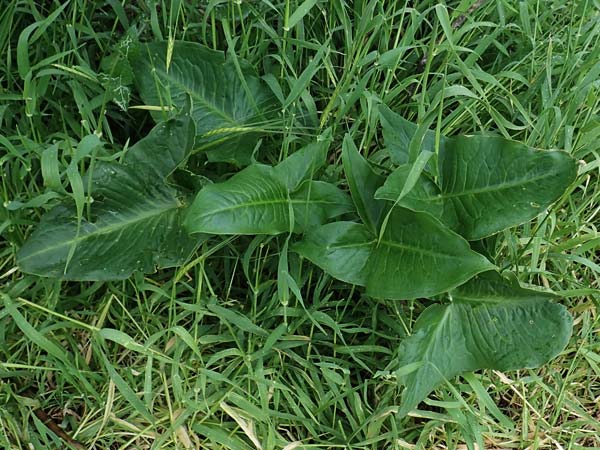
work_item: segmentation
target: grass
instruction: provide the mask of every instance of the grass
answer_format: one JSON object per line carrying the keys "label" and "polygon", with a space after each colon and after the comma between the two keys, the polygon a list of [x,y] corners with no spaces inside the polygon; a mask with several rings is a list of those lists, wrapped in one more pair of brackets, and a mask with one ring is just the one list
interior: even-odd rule
{"label": "grass", "polygon": [[[459,27],[455,21],[475,2],[340,2],[254,1],[214,3],[170,1],[108,2],[12,0],[0,11],[0,165],[2,170],[0,228],[0,448],[188,449],[315,448],[388,449],[600,449],[600,338],[598,257],[600,212],[600,10],[596,1],[486,1],[469,14]],[[277,296],[278,255],[282,242],[270,237],[210,239],[186,267],[109,283],[68,283],[22,274],[15,265],[15,253],[45,209],[58,202],[52,191],[76,197],[65,172],[73,149],[82,138],[96,132],[114,149],[114,156],[151,126],[147,110],[120,108],[100,74],[113,74],[110,56],[130,32],[143,40],[186,39],[233,52],[282,85],[283,125],[267,138],[282,151],[265,157],[275,161],[297,148],[298,137],[331,126],[335,137],[333,161],[338,161],[342,134],[350,131],[362,150],[377,162],[383,144],[376,121],[376,106],[383,102],[410,120],[426,124],[444,134],[494,132],[540,148],[563,148],[580,161],[580,176],[570,192],[548,214],[487,242],[488,250],[524,282],[546,286],[558,292],[576,319],[569,348],[541,369],[504,373],[488,371],[455,379],[404,419],[396,415],[401,393],[395,380],[397,346],[425,302],[374,301],[316,271],[303,271],[300,261],[290,254],[290,272],[300,283],[303,300]],[[133,91],[129,106],[141,105]]]}

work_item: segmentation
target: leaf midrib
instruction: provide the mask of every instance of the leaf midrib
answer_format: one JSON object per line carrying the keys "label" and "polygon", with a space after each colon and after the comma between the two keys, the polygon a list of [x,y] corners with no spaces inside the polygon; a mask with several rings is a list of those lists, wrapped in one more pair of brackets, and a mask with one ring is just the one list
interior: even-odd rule
{"label": "leaf midrib", "polygon": [[146,220],[151,217],[159,216],[169,211],[178,209],[177,203],[172,203],[170,208],[155,209],[148,213],[137,216],[133,219],[120,222],[116,224],[110,224],[105,227],[96,229],[89,233],[64,241],[62,241],[55,245],[45,247],[38,252],[32,253],[21,259],[22,262],[32,258],[55,250],[65,246],[69,246],[80,242],[92,237],[104,234],[109,234],[115,232],[132,225],[138,222]]}
{"label": "leaf midrib", "polygon": [[203,213],[199,217],[201,218],[208,217],[242,208],[253,208],[259,206],[281,204],[286,204],[290,201],[287,199],[280,199],[278,200],[270,200],[256,201],[247,203],[243,203],[232,205],[228,207],[218,209]]}
{"label": "leaf midrib", "polygon": [[172,83],[178,88],[189,94],[194,100],[198,100],[201,104],[210,110],[217,115],[221,117],[226,120],[229,124],[234,125],[240,125],[244,122],[239,122],[234,118],[228,114],[224,111],[220,109],[215,105],[211,103],[200,93],[191,89],[185,84],[177,79],[161,68],[156,68],[157,72],[161,75],[167,79]]}
{"label": "leaf midrib", "polygon": [[515,305],[527,305],[538,302],[546,302],[550,299],[530,297],[526,298],[516,296],[512,298],[505,297],[501,298],[499,297],[495,298],[485,297],[472,297],[462,294],[459,296],[454,298],[454,302],[457,304],[463,303],[471,306],[474,304],[486,304],[514,306]]}
{"label": "leaf midrib", "polygon": [[349,203],[343,204],[339,202],[335,201],[323,200],[310,200],[310,201],[299,199],[290,199],[290,203],[295,204],[305,204],[307,205],[318,204],[333,205],[350,206]]}
{"label": "leaf midrib", "polygon": [[328,201],[310,201],[291,199],[272,199],[274,200],[252,201],[254,202],[241,203],[203,213],[200,217],[208,217],[223,213],[229,212],[237,209],[246,208],[254,208],[258,206],[272,205],[281,204],[304,204],[308,205],[315,204],[333,204],[337,205],[340,203]]}
{"label": "leaf midrib", "polygon": [[372,246],[378,240],[374,239],[372,239],[374,240],[357,243],[352,244],[336,245],[332,245],[326,246],[326,248],[335,250],[340,249],[356,248],[363,247]]}
{"label": "leaf midrib", "polygon": [[[508,183],[501,183],[490,185],[484,187],[456,192],[440,191],[440,193],[433,195],[411,195],[411,191],[406,197],[407,199],[411,199],[429,202],[444,201],[442,200],[496,191],[502,191],[514,188],[519,186],[531,184],[544,179],[559,175],[556,173],[550,173],[548,174],[543,174],[537,177],[527,179],[521,178],[516,181]],[[381,192],[381,198],[388,200],[394,200],[397,196],[396,192],[391,190]]]}
{"label": "leaf midrib", "polygon": [[426,197],[424,198],[437,199],[444,199],[453,198],[484,193],[494,191],[501,191],[524,185],[531,184],[544,179],[556,176],[558,173],[546,173],[537,177],[525,179],[521,178],[516,182],[488,185],[484,187],[457,192],[449,192],[443,191],[440,195],[433,197]]}

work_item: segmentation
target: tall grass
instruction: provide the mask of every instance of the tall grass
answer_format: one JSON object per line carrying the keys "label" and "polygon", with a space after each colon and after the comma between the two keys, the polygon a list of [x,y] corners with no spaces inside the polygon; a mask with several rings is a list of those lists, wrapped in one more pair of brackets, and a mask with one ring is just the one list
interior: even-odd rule
{"label": "tall grass", "polygon": [[[11,0],[0,10],[0,165],[2,171],[0,221],[0,446],[6,448],[189,449],[312,448],[401,449],[460,448],[577,449],[600,447],[600,346],[598,249],[600,145],[600,6],[594,1],[395,2],[391,1],[159,1],[117,2]],[[16,268],[14,255],[44,210],[58,202],[57,195],[78,196],[65,170],[80,139],[92,133],[103,136],[115,160],[152,125],[135,92],[119,104],[114,98],[115,54],[132,35],[144,41],[186,39],[224,50],[256,67],[287,105],[270,138],[282,151],[262,156],[274,161],[297,149],[299,138],[331,126],[334,134],[332,161],[338,162],[342,136],[349,131],[363,152],[378,162],[384,145],[377,122],[376,106],[384,102],[407,118],[445,134],[493,132],[537,147],[565,149],[580,161],[580,175],[570,194],[547,215],[498,236],[486,250],[519,274],[520,281],[544,285],[560,294],[576,318],[573,339],[565,352],[545,368],[508,373],[488,371],[455,379],[406,419],[397,416],[400,393],[395,377],[398,344],[423,306],[420,302],[374,301],[316,271],[309,271],[291,254],[288,268],[301,287],[303,302],[294,297],[283,303],[277,295],[278,241],[270,237],[210,239],[185,267],[110,283],[71,283],[25,275]],[[328,176],[337,181],[341,163]],[[89,169],[82,163],[79,176]]]}

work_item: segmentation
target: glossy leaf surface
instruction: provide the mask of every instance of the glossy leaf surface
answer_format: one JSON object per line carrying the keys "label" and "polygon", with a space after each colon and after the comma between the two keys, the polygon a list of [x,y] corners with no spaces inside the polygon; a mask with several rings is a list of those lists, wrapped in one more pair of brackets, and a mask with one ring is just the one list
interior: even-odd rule
{"label": "glossy leaf surface", "polygon": [[411,336],[402,342],[399,353],[401,368],[412,364],[419,367],[400,378],[406,387],[400,413],[405,414],[412,409],[440,384],[463,372],[488,368],[502,371],[538,367],[559,354],[568,342],[572,327],[572,318],[564,306],[549,302],[556,297],[551,294],[522,288],[516,283],[505,280],[494,272],[480,275],[450,293],[453,301],[448,305],[435,304],[426,309],[417,320]]}
{"label": "glossy leaf surface", "polygon": [[352,197],[361,218],[367,227],[375,233],[379,226],[385,205],[385,203],[374,198],[375,191],[384,183],[385,178],[374,171],[369,163],[359,152],[351,137],[346,135],[343,142],[342,155],[342,160],[344,169]]}
{"label": "glossy leaf surface", "polygon": [[[209,158],[214,161],[225,161],[245,165],[250,163],[252,152],[267,119],[275,109],[275,100],[268,88],[253,71],[244,63],[239,74],[234,63],[226,59],[223,52],[212,50],[197,43],[176,41],[173,46],[171,58],[167,66],[168,42],[160,42],[143,44],[130,53],[131,64],[134,70],[137,87],[144,102],[148,105],[166,108],[174,107],[182,109],[188,96],[193,100],[191,114],[196,124],[196,132],[198,136],[197,146],[204,146],[210,149]],[[156,120],[164,120],[164,113],[158,112],[153,114]]]}
{"label": "glossy leaf surface", "polygon": [[[494,136],[459,136],[450,138],[443,138],[439,150],[437,171],[439,178],[437,185],[423,173],[411,192],[397,204],[410,209],[429,213],[469,240],[476,240],[496,233],[504,229],[524,223],[542,212],[558,199],[576,177],[577,170],[575,161],[565,152],[535,150],[517,142]],[[382,120],[387,146],[402,148],[407,151],[410,138],[416,131],[416,125],[406,121],[386,108],[381,108]],[[386,183],[376,192],[376,198],[395,201],[400,194],[408,176],[409,165],[402,165],[386,179]],[[422,148],[428,150],[433,146],[426,136]]]}
{"label": "glossy leaf surface", "polygon": [[78,231],[76,208],[65,205],[56,207],[46,214],[34,232],[19,251],[17,257],[18,264],[23,272],[71,280],[106,280],[127,278],[135,271],[152,272],[157,268],[180,264],[191,252],[199,239],[189,237],[181,225],[183,205],[178,199],[178,192],[166,183],[164,177],[174,169],[192,148],[194,135],[192,122],[188,119],[174,119],[154,128],[149,135],[131,148],[125,157],[123,163],[97,163],[91,181],[93,202],[89,221],[84,216]]}
{"label": "glossy leaf surface", "polygon": [[275,174],[272,167],[264,165],[255,164],[244,169],[225,182],[208,185],[201,190],[190,207],[185,220],[186,227],[190,233],[234,234],[279,234],[290,230],[291,221],[290,204],[287,188]]}
{"label": "glossy leaf surface", "polygon": [[302,232],[324,224],[331,219],[354,210],[354,206],[349,196],[343,191],[332,184],[320,181],[305,180],[300,186],[290,197],[294,212],[295,232]]}
{"label": "glossy leaf surface", "polygon": [[575,161],[566,153],[557,151],[540,151],[531,149],[525,145],[498,137],[484,136],[459,136],[447,140],[444,150],[439,156],[439,182],[443,201],[451,203],[458,218],[457,231],[471,241],[493,234],[506,228],[526,222],[545,210],[549,205],[558,199],[576,177],[577,170]]}
{"label": "glossy leaf surface", "polygon": [[406,299],[432,296],[446,291],[463,283],[476,274],[495,268],[486,258],[470,249],[468,242],[427,214],[415,212],[407,209],[396,207],[391,213],[389,220],[380,240],[374,249],[368,264],[369,272],[367,279],[367,294],[381,298]]}
{"label": "glossy leaf surface", "polygon": [[371,254],[372,248],[376,241],[375,237],[364,225],[352,222],[333,222],[318,228],[305,236],[304,240],[295,244],[292,249],[318,266],[335,278],[350,283],[358,285],[365,285],[367,281],[367,262]]}
{"label": "glossy leaf surface", "polygon": [[[421,175],[411,190],[397,202],[397,205],[414,211],[425,212],[442,221],[445,225],[454,230],[458,228],[458,218],[451,202],[445,201],[437,184],[424,174]],[[405,164],[400,166],[388,176],[383,186],[378,189],[375,194],[375,198],[396,202],[402,192],[411,169],[410,164]]]}
{"label": "glossy leaf surface", "polygon": [[349,222],[332,223],[307,232],[304,240],[292,248],[334,277],[344,281],[366,286],[368,295],[379,298],[404,299],[426,297],[442,293],[463,283],[476,274],[495,268],[486,258],[470,249],[468,242],[455,233],[447,229],[431,216],[397,207],[392,211],[387,226],[379,243],[374,233],[363,225]]}

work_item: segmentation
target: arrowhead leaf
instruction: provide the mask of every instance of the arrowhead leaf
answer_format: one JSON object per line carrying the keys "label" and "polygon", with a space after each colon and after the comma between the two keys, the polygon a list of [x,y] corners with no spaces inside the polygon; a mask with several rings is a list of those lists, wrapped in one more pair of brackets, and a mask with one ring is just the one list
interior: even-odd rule
{"label": "arrowhead leaf", "polygon": [[193,124],[189,118],[179,118],[157,125],[148,136],[141,140],[129,150],[122,164],[101,162],[96,165],[91,180],[91,195],[95,200],[91,207],[92,219],[82,218],[79,230],[75,207],[62,205],[53,209],[43,217],[37,228],[17,254],[17,262],[24,272],[70,280],[106,280],[127,278],[136,270],[146,273],[154,271],[157,266],[166,267],[181,263],[192,251],[198,240],[189,238],[182,228],[182,205],[177,198],[178,192],[167,184],[164,177],[175,169],[193,147]]}
{"label": "arrowhead leaf", "polygon": [[[136,85],[144,102],[148,105],[154,106],[183,108],[189,95],[192,101],[191,114],[196,124],[197,144],[209,147],[218,144],[218,149],[208,151],[208,155],[210,160],[232,162],[242,166],[250,163],[253,150],[266,122],[276,109],[275,99],[266,85],[242,60],[241,75],[233,63],[226,59],[223,52],[213,50],[197,43],[176,41],[172,49],[172,56],[167,67],[168,42],[159,42],[143,44],[130,53],[130,61],[135,74]],[[164,112],[152,113],[156,121],[164,118]]]}
{"label": "arrowhead leaf", "polygon": [[184,223],[190,233],[235,234],[277,234],[289,231],[291,222],[290,203],[287,188],[275,174],[272,167],[264,165],[254,164],[242,170],[225,182],[208,185],[199,192],[189,209]]}
{"label": "arrowhead leaf", "polygon": [[512,226],[526,222],[545,210],[552,203],[558,199],[575,179],[577,172],[576,162],[566,153],[558,151],[542,151],[532,149],[523,144],[498,137],[486,136],[460,136],[445,140],[446,144],[438,159],[439,164],[440,186],[443,201],[452,203],[458,219],[457,231],[469,240],[477,240]]}
{"label": "arrowhead leaf", "polygon": [[404,299],[426,297],[445,292],[463,283],[478,273],[495,268],[486,258],[470,249],[468,242],[427,214],[415,212],[398,207],[393,209],[381,239],[378,243],[376,236],[364,225],[351,222],[331,223],[305,233],[305,239],[292,248],[337,279],[366,287],[368,295],[379,298]]}
{"label": "arrowhead leaf", "polygon": [[502,371],[538,367],[559,354],[568,342],[572,327],[572,317],[562,305],[549,302],[556,297],[551,294],[522,288],[516,283],[510,283],[495,272],[480,275],[451,292],[453,302],[447,305],[435,304],[426,309],[417,320],[412,335],[403,341],[400,348],[400,367],[417,366],[416,370],[402,376],[401,381],[406,387],[400,414],[405,414],[413,408],[441,383],[463,372],[488,368]]}
{"label": "arrowhead leaf", "polygon": [[368,263],[369,273],[367,280],[367,295],[380,298],[404,299],[428,297],[444,292],[463,283],[478,273],[495,268],[485,257],[471,250],[467,241],[457,234],[448,229],[430,215],[396,207],[392,211],[384,231],[378,244],[374,249]]}
{"label": "arrowhead leaf", "polygon": [[[499,137],[487,136],[460,136],[444,139],[438,158],[439,187],[423,173],[414,188],[397,204],[415,211],[427,212],[469,240],[477,240],[532,219],[556,201],[574,180],[577,173],[576,163],[568,154],[558,151],[543,151],[531,149],[525,145]],[[388,177],[385,183],[375,194],[375,198],[396,201],[406,183],[410,169],[410,165],[402,165]]]}

